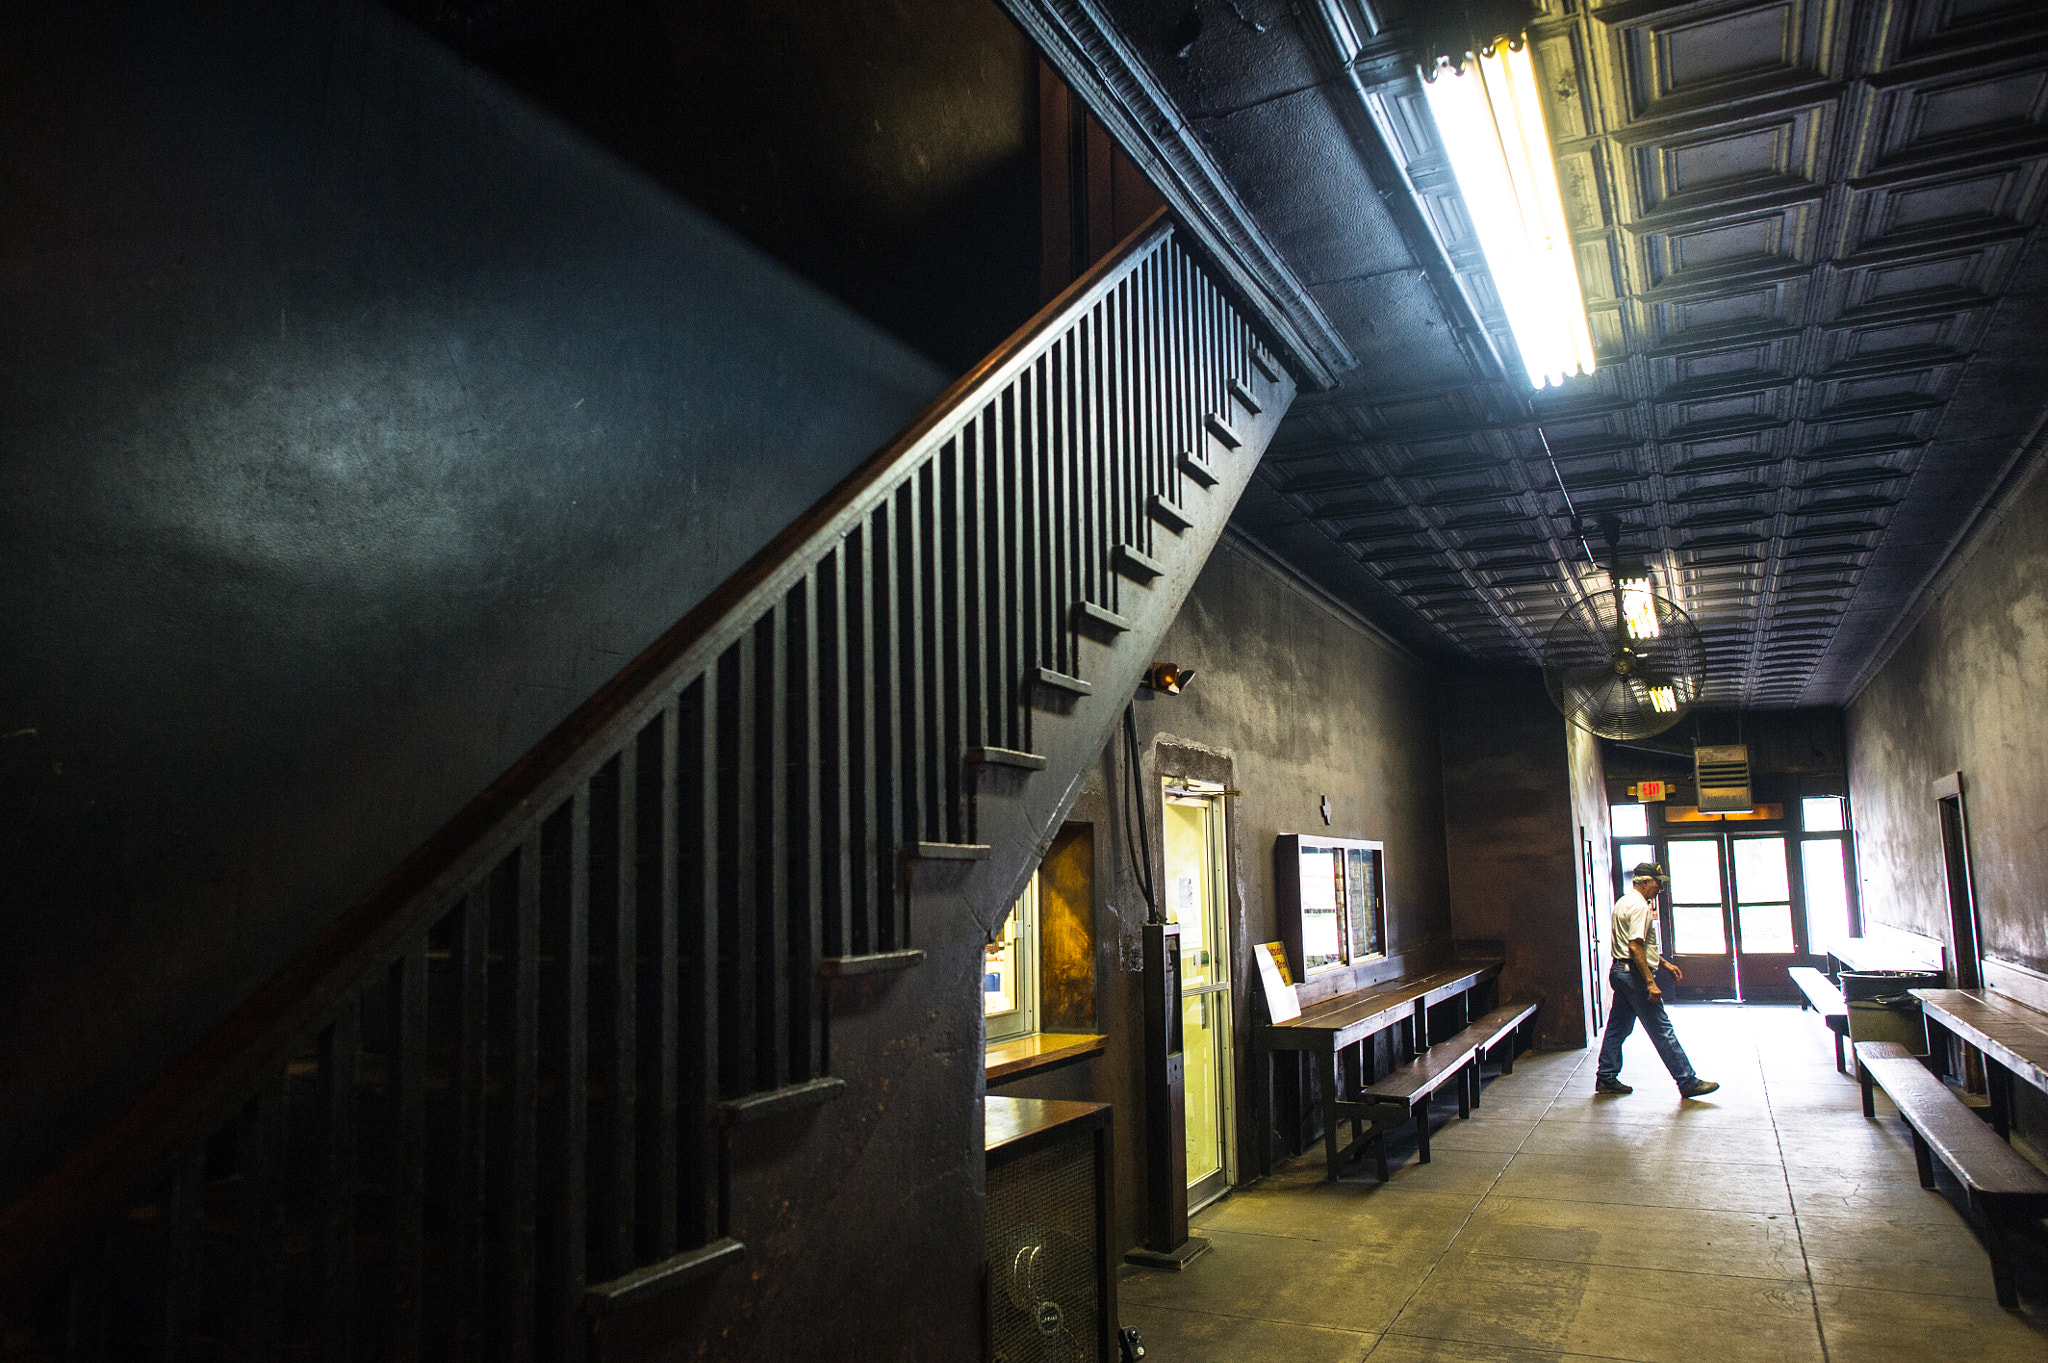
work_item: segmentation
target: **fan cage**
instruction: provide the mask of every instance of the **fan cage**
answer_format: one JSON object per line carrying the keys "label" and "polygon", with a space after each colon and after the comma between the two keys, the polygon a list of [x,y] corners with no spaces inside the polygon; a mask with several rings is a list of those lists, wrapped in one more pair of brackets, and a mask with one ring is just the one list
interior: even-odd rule
{"label": "fan cage", "polygon": [[1543,675],[1553,703],[1573,723],[1601,737],[1623,740],[1650,737],[1677,724],[1699,700],[1705,675],[1705,646],[1689,615],[1671,599],[1658,593],[1637,593],[1636,609],[1625,618],[1620,591],[1605,588],[1572,603],[1550,630],[1543,648]]}

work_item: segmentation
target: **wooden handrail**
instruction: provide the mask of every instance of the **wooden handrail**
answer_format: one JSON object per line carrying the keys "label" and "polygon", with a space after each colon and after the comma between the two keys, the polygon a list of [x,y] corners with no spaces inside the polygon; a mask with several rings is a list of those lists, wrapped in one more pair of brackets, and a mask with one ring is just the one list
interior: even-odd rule
{"label": "wooden handrail", "polygon": [[460,888],[512,848],[530,817],[584,782],[631,734],[672,681],[728,644],[725,636],[800,578],[818,546],[829,544],[873,499],[928,453],[923,445],[948,419],[1008,381],[1045,339],[1115,285],[1122,271],[1174,230],[1163,208],[929,405],[902,432],[867,459],[588,699],[369,891],[142,1093],[0,1215],[0,1299],[12,1303],[33,1297],[76,1254],[90,1233],[167,1172],[173,1160],[255,1092],[269,1069],[310,1040],[368,972],[382,967]]}

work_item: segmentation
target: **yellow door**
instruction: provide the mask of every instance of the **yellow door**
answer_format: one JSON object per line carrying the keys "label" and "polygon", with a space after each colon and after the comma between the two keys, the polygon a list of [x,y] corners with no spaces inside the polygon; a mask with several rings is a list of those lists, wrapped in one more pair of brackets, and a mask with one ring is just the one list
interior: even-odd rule
{"label": "yellow door", "polygon": [[1182,780],[1168,780],[1165,799],[1163,846],[1167,912],[1180,925],[1185,1091],[1186,1162],[1190,1212],[1228,1191],[1232,1175],[1231,1012],[1223,803],[1220,794]]}

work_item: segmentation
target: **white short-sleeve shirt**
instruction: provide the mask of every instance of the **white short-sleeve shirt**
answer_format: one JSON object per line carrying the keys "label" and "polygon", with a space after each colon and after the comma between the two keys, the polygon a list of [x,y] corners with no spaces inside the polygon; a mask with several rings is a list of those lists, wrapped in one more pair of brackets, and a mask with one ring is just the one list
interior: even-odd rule
{"label": "white short-sleeve shirt", "polygon": [[1630,942],[1639,939],[1644,941],[1647,961],[1653,972],[1661,965],[1658,936],[1658,915],[1654,907],[1638,892],[1632,888],[1613,905],[1611,920],[1611,952],[1614,960],[1631,960]]}

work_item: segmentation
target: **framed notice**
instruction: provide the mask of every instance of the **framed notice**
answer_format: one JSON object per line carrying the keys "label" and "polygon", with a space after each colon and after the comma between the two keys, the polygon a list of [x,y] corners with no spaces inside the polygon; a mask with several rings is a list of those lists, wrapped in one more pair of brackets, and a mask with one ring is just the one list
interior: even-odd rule
{"label": "framed notice", "polygon": [[1291,980],[1284,944],[1280,942],[1259,944],[1254,954],[1262,989],[1271,1021],[1280,1022],[1299,1016],[1300,1010],[1295,987]]}

